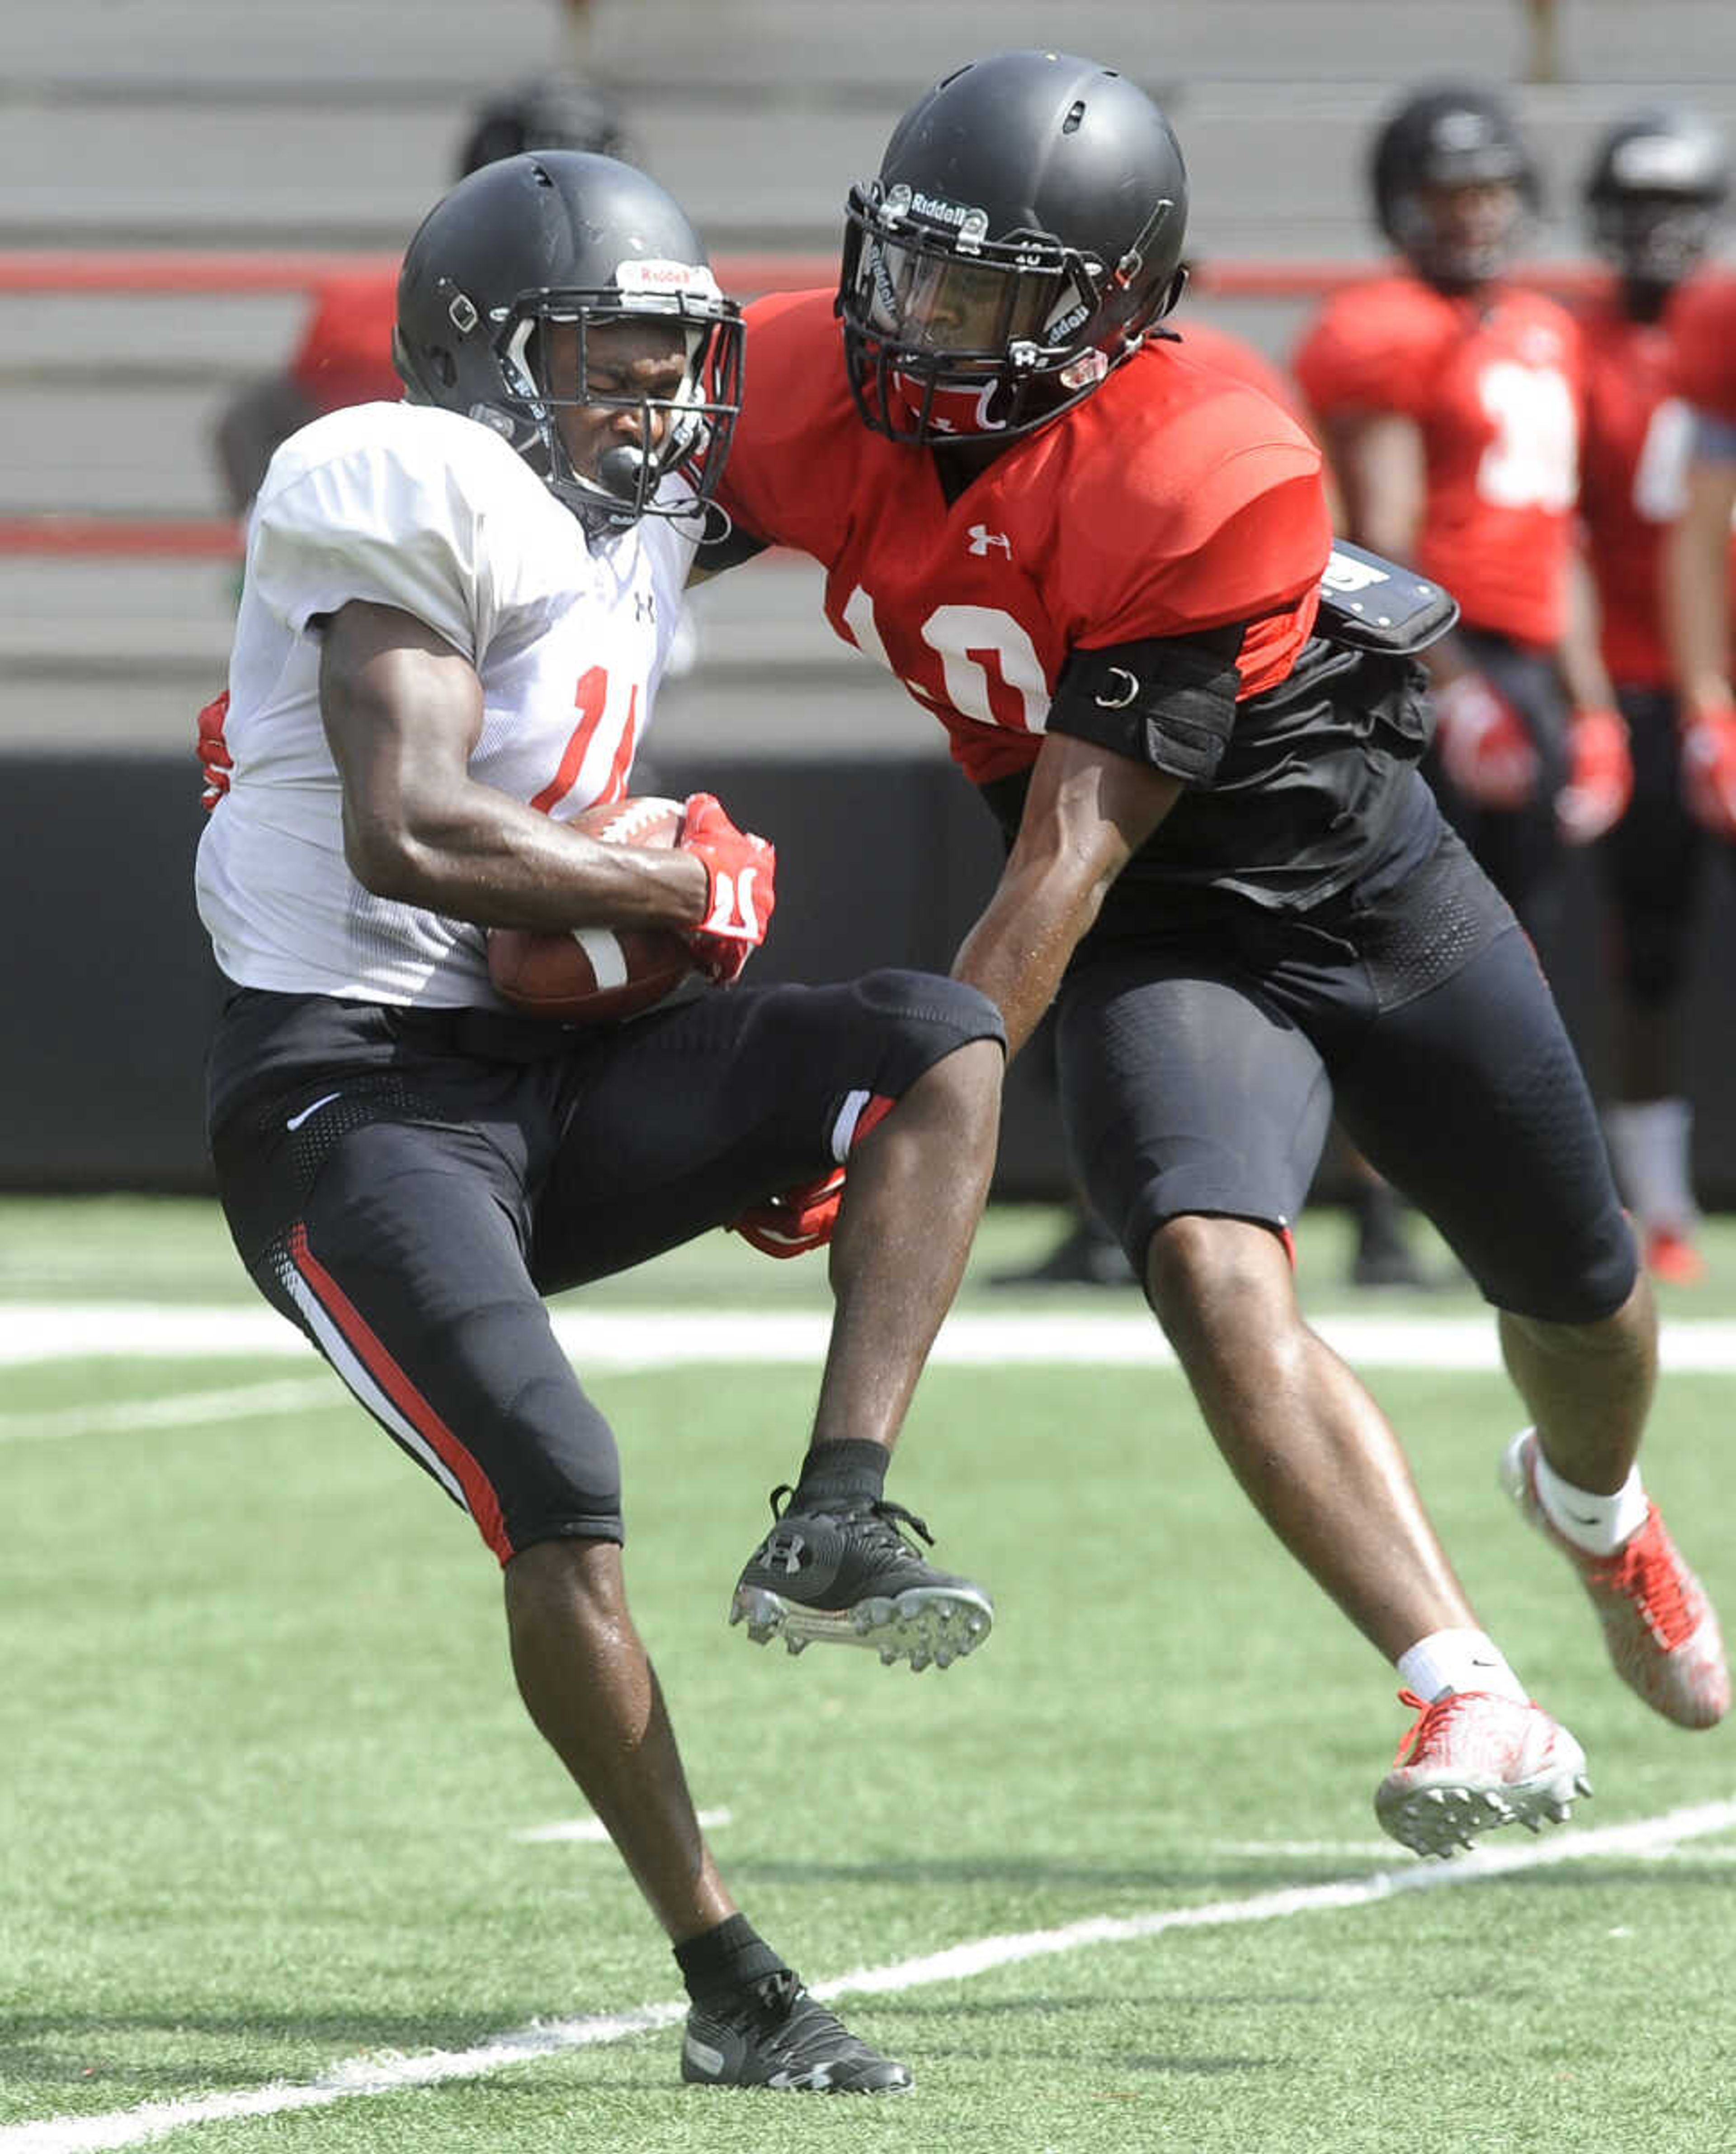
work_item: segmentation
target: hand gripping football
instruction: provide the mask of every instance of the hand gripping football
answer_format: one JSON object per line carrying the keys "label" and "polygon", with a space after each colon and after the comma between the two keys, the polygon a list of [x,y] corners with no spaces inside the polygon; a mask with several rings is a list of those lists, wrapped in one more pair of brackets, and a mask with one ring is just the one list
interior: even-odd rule
{"label": "hand gripping football", "polygon": [[[564,932],[497,927],[487,937],[489,976],[501,995],[517,1009],[569,1023],[595,1024],[616,1021],[649,1011],[690,979],[696,971],[694,952],[685,937],[671,929],[583,927]],[[671,848],[681,830],[684,807],[679,801],[645,795],[591,807],[574,818],[573,828],[605,844]]]}

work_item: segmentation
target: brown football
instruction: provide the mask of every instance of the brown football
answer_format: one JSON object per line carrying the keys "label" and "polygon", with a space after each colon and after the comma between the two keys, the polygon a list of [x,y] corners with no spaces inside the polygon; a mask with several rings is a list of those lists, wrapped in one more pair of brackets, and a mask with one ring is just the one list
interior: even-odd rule
{"label": "brown football", "polygon": [[[668,929],[585,927],[565,932],[499,928],[489,931],[487,947],[490,976],[499,993],[518,1009],[569,1023],[592,1024],[617,1021],[650,1010],[686,983],[696,972],[693,954],[685,938]],[[666,847],[674,845],[681,828],[683,803],[644,795],[594,807],[574,817],[573,827],[604,843]]]}

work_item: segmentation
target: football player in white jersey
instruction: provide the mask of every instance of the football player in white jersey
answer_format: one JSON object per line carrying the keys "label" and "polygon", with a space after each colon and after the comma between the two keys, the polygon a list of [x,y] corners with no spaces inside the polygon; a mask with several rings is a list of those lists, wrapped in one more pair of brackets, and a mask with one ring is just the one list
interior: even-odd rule
{"label": "football player in white jersey", "polygon": [[[968,1651],[993,1620],[979,1588],[926,1563],[882,1490],[886,1461],[980,1215],[993,1151],[1003,1041],[997,1013],[971,988],[902,972],[825,988],[732,986],[772,911],[774,854],[697,794],[669,850],[602,845],[572,827],[583,809],[625,794],[738,399],[740,327],[686,217],[660,186],[610,158],[541,151],[490,166],[447,195],[411,240],[401,277],[396,351],[407,400],[340,411],[295,434],[274,457],[254,510],[227,694],[201,722],[212,814],[197,860],[198,901],[229,990],[209,1060],[209,1123],[219,1188],[238,1251],[264,1295],[304,1331],[379,1422],[472,1516],[503,1567],[513,1661],[525,1705],[609,1830],[672,1944],[692,1999],[681,2069],[690,2081],[854,2091],[902,2088],[910,2074],[845,2030],[735,1909],[702,1840],[656,1683],[625,1601],[616,1444],[554,1341],[542,1299],[744,1217],[764,1247],[830,1241],[835,1317],[808,1457],[774,1534],[780,1590],[736,1605],[753,1636],[865,1642],[918,1667]],[[662,927],[686,936],[712,986],[624,1025],[574,1028],[509,1009],[490,983],[488,930]]]}

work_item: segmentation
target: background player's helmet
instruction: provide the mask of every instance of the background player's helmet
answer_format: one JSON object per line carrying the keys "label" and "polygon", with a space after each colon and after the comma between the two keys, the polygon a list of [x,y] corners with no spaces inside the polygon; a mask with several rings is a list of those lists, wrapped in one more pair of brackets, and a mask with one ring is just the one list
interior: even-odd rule
{"label": "background player's helmet", "polygon": [[[1513,257],[1527,220],[1540,207],[1541,190],[1537,166],[1506,104],[1494,91],[1475,84],[1446,84],[1417,92],[1388,119],[1375,140],[1369,173],[1378,221],[1384,233],[1424,279],[1444,289],[1470,288],[1502,273]],[[1470,231],[1442,207],[1434,191],[1491,187],[1510,190],[1510,203],[1498,205]]]}
{"label": "background player's helmet", "polygon": [[1692,273],[1706,253],[1730,188],[1729,161],[1723,141],[1705,121],[1680,110],[1653,110],[1631,115],[1610,128],[1596,148],[1582,191],[1588,231],[1593,246],[1630,284],[1666,291]]}
{"label": "background player's helmet", "polygon": [[1013,51],[973,62],[944,79],[906,114],[890,138],[878,177],[850,189],[839,299],[851,390],[865,422],[896,441],[921,442],[1027,433],[1078,402],[1129,356],[1180,296],[1188,189],[1182,153],[1162,111],[1130,81],[1089,59],[1040,51]]}
{"label": "background player's helmet", "polygon": [[631,155],[626,130],[614,102],[593,85],[569,77],[551,76],[534,79],[492,95],[475,113],[461,151],[457,172],[463,176],[493,162],[527,151],[562,149],[623,158]]}
{"label": "background player's helmet", "polygon": [[[694,229],[666,191],[633,166],[590,153],[547,151],[498,161],[460,181],[428,214],[410,242],[400,274],[392,356],[410,400],[462,413],[500,432],[590,528],[630,524],[646,513],[682,515],[710,497],[721,470],[740,404],[742,328],[738,309],[720,294]],[[628,319],[678,324],[686,341],[686,372],[674,396],[651,399],[589,393],[585,359],[587,329]],[[611,452],[613,487],[572,467],[554,419],[560,405],[614,406],[667,416],[669,424],[653,452]],[[554,322],[578,326],[580,363],[576,381],[551,382],[543,328]],[[688,484],[658,499],[661,481],[679,471]]]}

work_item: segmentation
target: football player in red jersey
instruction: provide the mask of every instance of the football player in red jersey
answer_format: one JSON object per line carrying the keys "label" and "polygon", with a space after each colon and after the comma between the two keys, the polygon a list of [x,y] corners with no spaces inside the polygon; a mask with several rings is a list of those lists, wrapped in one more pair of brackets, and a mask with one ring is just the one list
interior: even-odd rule
{"label": "football player in red jersey", "polygon": [[1691,411],[1688,471],[1683,511],[1666,542],[1664,595],[1678,693],[1683,789],[1690,812],[1701,826],[1728,843],[1736,839],[1736,601],[1728,572],[1730,537],[1736,506],[1736,277],[1723,269],[1694,280],[1672,309],[1676,390]]}
{"label": "football player in red jersey", "polygon": [[[1395,1191],[1350,1146],[1339,1141],[1340,1163],[1348,1179],[1354,1243],[1346,1278],[1352,1286],[1432,1289],[1439,1283],[1418,1259],[1410,1243],[1404,1208]],[[1117,1286],[1137,1284],[1118,1242],[1085,1206],[1075,1201],[1072,1221],[1060,1241],[1034,1268],[997,1275],[994,1284],[1008,1285],[1082,1284]],[[1256,345],[1190,309],[1177,328],[1177,336],[1188,356],[1256,390],[1306,423],[1295,385],[1277,364]],[[1336,506],[1328,472],[1329,498]]]}
{"label": "football player in red jersey", "polygon": [[1727,568],[1728,540],[1736,498],[1736,277],[1722,270],[1684,291],[1672,312],[1676,389],[1693,413],[1686,502],[1666,546],[1665,597],[1670,639],[1681,701],[1684,784],[1691,810],[1703,825],[1726,840],[1736,837],[1736,616]]}
{"label": "football player in red jersey", "polygon": [[[1584,1773],[1580,1746],[1535,1704],[1468,1606],[1380,1408],[1299,1313],[1289,1243],[1334,1107],[1364,1154],[1435,1222],[1499,1312],[1504,1351],[1533,1423],[1508,1448],[1506,1479],[1524,1513],[1566,1553],[1596,1605],[1619,1672],[1667,1718],[1704,1727],[1728,1706],[1718,1621],[1646,1498],[1634,1463],[1656,1373],[1656,1318],[1583,1077],[1524,936],[1417,773],[1431,723],[1415,651],[1453,618],[1434,584],[1331,539],[1317,446],[1261,394],[1197,363],[1161,325],[1179,294],[1187,178],[1163,114],[1126,79],[1083,58],[1014,51],[962,67],[917,101],[892,135],[878,176],[851,190],[840,289],[768,298],[748,309],[747,386],[709,565],[782,543],[822,564],[828,619],[932,711],[1008,834],[1007,867],[953,968],[998,1004],[1015,1050],[1058,998],[1058,1061],[1070,1159],[1095,1207],[1118,1234],[1225,1458],[1274,1531],[1399,1673],[1420,1717],[1376,1800],[1386,1829],[1418,1851],[1445,1851],[1490,1825],[1563,1815]],[[1162,1492],[1146,1508],[1161,1548]]]}
{"label": "football player in red jersey", "polygon": [[1345,498],[1351,535],[1442,582],[1460,602],[1460,628],[1430,653],[1438,725],[1431,774],[1456,825],[1534,934],[1551,926],[1560,897],[1560,845],[1601,834],[1621,812],[1631,783],[1624,733],[1583,635],[1572,635],[1571,586],[1582,366],[1577,325],[1554,301],[1507,283],[1504,273],[1539,189],[1534,163],[1503,101],[1482,86],[1448,84],[1411,95],[1380,130],[1371,155],[1371,186],[1380,226],[1405,258],[1406,269],[1335,294],[1305,334],[1294,359],[1299,385],[1321,425]]}
{"label": "football player in red jersey", "polygon": [[[1724,145],[1704,122],[1681,112],[1652,110],[1623,117],[1597,143],[1583,190],[1590,237],[1614,273],[1609,288],[1580,309],[1587,373],[1580,508],[1600,614],[1601,655],[1631,739],[1636,789],[1630,809],[1597,850],[1614,924],[1615,1098],[1604,1114],[1619,1181],[1642,1230],[1648,1266],[1661,1279],[1689,1284],[1703,1275],[1689,1168],[1690,1104],[1684,1093],[1679,1036],[1684,977],[1706,860],[1707,832],[1688,809],[1673,671],[1663,617],[1661,569],[1666,537],[1682,508],[1692,417],[1676,390],[1672,298],[1701,266],[1729,183]],[[1732,559],[1728,508],[1718,533],[1718,568],[1727,580]]]}

